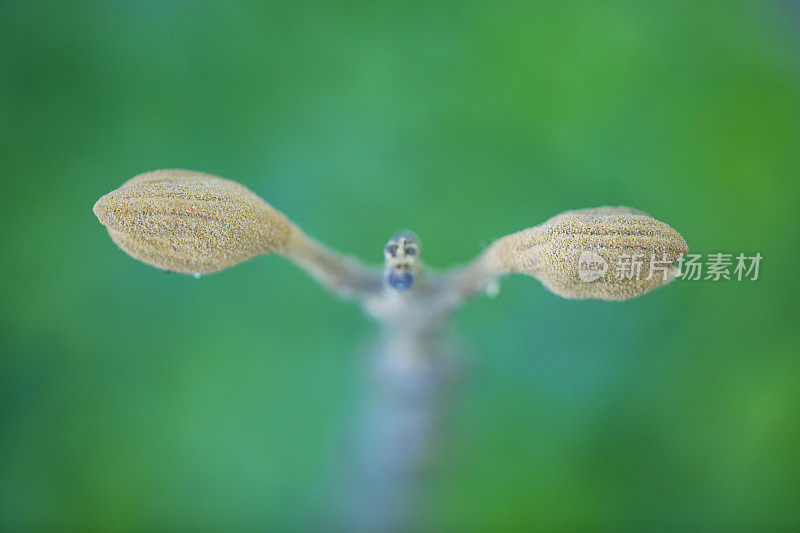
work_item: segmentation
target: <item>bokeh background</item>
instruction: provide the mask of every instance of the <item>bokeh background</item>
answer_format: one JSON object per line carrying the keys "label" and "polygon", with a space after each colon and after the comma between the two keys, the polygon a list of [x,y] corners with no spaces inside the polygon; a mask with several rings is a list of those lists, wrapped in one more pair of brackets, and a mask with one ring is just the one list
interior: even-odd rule
{"label": "bokeh background", "polygon": [[457,314],[455,324],[471,348],[463,354],[469,371],[449,421],[442,459],[425,477],[412,512],[418,525],[430,530],[624,529],[800,529],[800,378],[798,284],[800,132],[800,10],[790,2],[545,3],[503,2],[0,2],[0,143],[2,264],[0,402],[0,525],[1,529],[249,529],[300,530],[325,524],[325,502],[364,388],[362,339],[375,329],[356,306],[334,299],[281,257],[262,257],[204,279],[164,274],[119,252],[90,210],[96,199],[139,172],[174,167],[196,169],[239,180],[330,246],[378,264],[387,237],[405,226],[421,234],[426,262],[438,269],[467,261],[494,239],[573,208],[623,204],[643,209],[680,230],[694,252],[762,253],[758,281],[683,281],[622,304],[562,300],[528,277],[508,278],[496,299],[481,298]]}

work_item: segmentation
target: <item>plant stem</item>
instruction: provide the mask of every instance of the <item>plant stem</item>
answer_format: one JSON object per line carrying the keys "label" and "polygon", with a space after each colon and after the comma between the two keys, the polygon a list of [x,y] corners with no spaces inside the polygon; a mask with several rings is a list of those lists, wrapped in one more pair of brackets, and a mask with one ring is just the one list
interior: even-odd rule
{"label": "plant stem", "polygon": [[321,284],[341,297],[352,299],[362,299],[378,293],[382,288],[383,282],[379,269],[366,266],[359,261],[342,255],[327,248],[318,242],[309,237],[297,227],[293,225],[289,238],[286,255],[295,263],[305,270]]}
{"label": "plant stem", "polygon": [[452,351],[439,335],[420,337],[387,331],[372,353],[369,389],[364,401],[354,444],[354,466],[344,495],[345,529],[363,531],[394,531],[414,529],[413,499],[422,487],[422,473],[433,465],[435,452],[442,439],[442,423],[453,393],[457,367]]}
{"label": "plant stem", "polygon": [[468,265],[443,274],[427,273],[415,256],[412,285],[399,291],[388,282],[394,264],[388,260],[384,271],[366,266],[355,260],[341,256],[319,244],[294,226],[286,255],[323,285],[340,296],[360,301],[366,312],[381,325],[381,338],[369,355],[371,366],[369,392],[365,398],[353,448],[353,466],[347,478],[346,489],[336,493],[340,498],[345,530],[374,531],[408,530],[412,525],[411,499],[420,485],[420,473],[431,461],[432,451],[441,440],[442,419],[453,394],[459,359],[445,334],[447,321],[452,312],[475,296],[499,275],[499,263],[494,249],[490,248]]}

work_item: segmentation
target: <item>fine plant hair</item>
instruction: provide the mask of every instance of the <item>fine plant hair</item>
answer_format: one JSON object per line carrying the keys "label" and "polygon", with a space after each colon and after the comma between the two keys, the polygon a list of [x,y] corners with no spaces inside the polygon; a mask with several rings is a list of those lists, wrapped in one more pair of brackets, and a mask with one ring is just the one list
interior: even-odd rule
{"label": "fine plant hair", "polygon": [[[468,264],[440,273],[424,268],[419,236],[406,229],[392,236],[383,249],[384,265],[376,268],[335,252],[309,237],[291,220],[247,188],[231,180],[195,171],[171,169],[151,171],[134,177],[96,202],[94,212],[118,247],[136,259],[160,269],[198,276],[217,272],[262,254],[284,255],[339,297],[356,301],[381,325],[382,335],[373,355],[384,393],[376,402],[378,415],[368,417],[365,431],[376,445],[362,463],[351,516],[364,529],[392,529],[402,524],[402,503],[410,472],[423,461],[428,442],[434,439],[452,355],[443,327],[451,314],[483,291],[494,291],[500,278],[515,273],[534,277],[556,295],[574,299],[627,300],[667,284],[675,277],[677,261],[689,250],[680,233],[643,212],[627,207],[601,207],[563,212],[541,224],[499,238]],[[586,276],[579,267],[585,255],[613,265],[633,256],[640,257],[639,272],[651,272],[656,260],[663,273],[655,276]],[[383,441],[394,438],[414,442],[414,446],[397,447]],[[417,421],[406,428],[406,420]]]}

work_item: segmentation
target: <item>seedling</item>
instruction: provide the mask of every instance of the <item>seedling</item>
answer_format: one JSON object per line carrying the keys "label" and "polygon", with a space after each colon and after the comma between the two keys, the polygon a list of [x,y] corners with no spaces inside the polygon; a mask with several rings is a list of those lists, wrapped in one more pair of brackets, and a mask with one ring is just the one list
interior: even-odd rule
{"label": "seedling", "polygon": [[[379,397],[364,430],[368,450],[360,468],[357,521],[365,530],[398,528],[401,502],[410,473],[420,464],[437,425],[442,387],[448,360],[444,326],[450,314],[483,291],[496,292],[499,278],[514,273],[535,277],[554,293],[565,298],[612,300],[626,300],[665,285],[676,276],[675,264],[689,249],[678,231],[642,212],[626,207],[604,207],[564,212],[541,224],[498,239],[467,265],[439,273],[424,268],[421,241],[415,233],[404,229],[391,237],[383,249],[384,267],[373,267],[335,252],[312,239],[288,218],[244,186],[216,176],[185,170],[159,170],[138,175],[98,200],[93,210],[115,243],[131,256],[157,268],[201,277],[264,254],[283,254],[335,294],[359,302],[368,314],[382,324],[383,338],[376,348],[375,359],[383,370],[382,383],[389,392]],[[625,267],[621,274],[610,271],[615,266]]]}

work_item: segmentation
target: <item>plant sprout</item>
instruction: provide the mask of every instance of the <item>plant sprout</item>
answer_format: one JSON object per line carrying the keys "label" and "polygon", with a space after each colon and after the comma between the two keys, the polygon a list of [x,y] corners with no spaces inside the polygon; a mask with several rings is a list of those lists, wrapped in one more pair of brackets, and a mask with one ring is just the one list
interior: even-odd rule
{"label": "plant sprout", "polygon": [[[373,267],[338,253],[313,240],[283,214],[239,183],[203,173],[175,169],[151,171],[137,176],[98,200],[93,210],[115,243],[132,257],[163,270],[199,276],[217,272],[262,254],[284,255],[339,297],[355,300],[381,324],[383,333],[374,357],[380,368],[383,390],[365,427],[366,440],[374,444],[362,459],[353,515],[364,529],[396,528],[402,521],[402,502],[408,495],[409,474],[422,462],[429,442],[435,434],[451,357],[444,326],[452,313],[483,291],[495,291],[500,277],[516,273],[535,277],[554,293],[565,298],[619,300],[635,297],[667,284],[675,277],[677,260],[689,251],[685,241],[676,230],[640,211],[625,207],[604,207],[564,212],[537,226],[499,238],[468,264],[440,273],[424,268],[421,239],[408,229],[394,234],[383,247],[384,267]],[[606,271],[609,265],[625,264],[630,257],[638,257],[637,276],[614,276]],[[412,445],[396,446],[397,439]]]}

